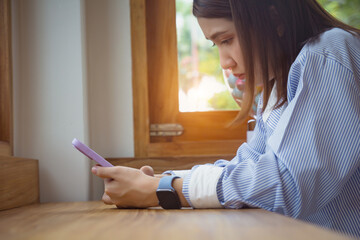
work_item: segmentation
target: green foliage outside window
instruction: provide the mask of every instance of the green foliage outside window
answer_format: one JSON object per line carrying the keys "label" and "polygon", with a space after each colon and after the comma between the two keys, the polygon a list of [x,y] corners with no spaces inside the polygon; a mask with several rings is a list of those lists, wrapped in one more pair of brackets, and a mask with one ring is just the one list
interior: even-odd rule
{"label": "green foliage outside window", "polygon": [[360,28],[360,0],[318,0],[319,3],[330,13],[335,17],[345,23],[357,28]]}

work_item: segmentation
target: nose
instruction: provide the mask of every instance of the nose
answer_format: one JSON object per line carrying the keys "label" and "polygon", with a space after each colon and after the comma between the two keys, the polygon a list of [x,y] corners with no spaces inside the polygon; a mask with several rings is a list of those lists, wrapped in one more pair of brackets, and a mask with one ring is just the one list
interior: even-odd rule
{"label": "nose", "polygon": [[225,51],[223,51],[219,50],[220,64],[223,69],[227,69],[234,68],[236,64],[234,60],[233,59],[230,54],[229,54]]}

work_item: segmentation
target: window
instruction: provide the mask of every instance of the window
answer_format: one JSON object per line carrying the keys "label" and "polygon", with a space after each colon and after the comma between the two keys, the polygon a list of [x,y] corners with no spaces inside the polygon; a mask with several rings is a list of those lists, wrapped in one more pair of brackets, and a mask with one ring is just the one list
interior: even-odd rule
{"label": "window", "polygon": [[[175,0],[131,0],[131,18],[132,40],[134,118],[135,136],[135,157],[185,156],[204,155],[225,155],[230,154],[235,155],[237,149],[246,138],[246,122],[236,128],[227,128],[228,124],[234,119],[238,110],[193,112],[180,112],[179,105],[178,62],[176,28],[176,5]],[[150,136],[150,125],[155,124],[177,123],[184,127],[183,135],[162,137],[156,136]]]}
{"label": "window", "polygon": [[179,98],[179,111],[184,112],[226,110],[238,110],[239,106],[234,100],[225,81],[223,72],[220,66],[219,54],[217,48],[213,46],[211,41],[205,39],[200,27],[197,22],[196,18],[192,14],[192,4],[193,0],[176,0],[176,17],[178,64]]}

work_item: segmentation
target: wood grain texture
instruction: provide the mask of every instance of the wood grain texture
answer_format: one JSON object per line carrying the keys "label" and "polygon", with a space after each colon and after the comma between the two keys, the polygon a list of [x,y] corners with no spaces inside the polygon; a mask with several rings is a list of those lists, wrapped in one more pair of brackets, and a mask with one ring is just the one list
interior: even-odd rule
{"label": "wood grain texture", "polygon": [[211,111],[207,112],[190,112],[184,113],[180,112],[177,116],[177,122],[181,122],[185,129],[186,134],[178,137],[173,140],[174,142],[183,141],[181,142],[190,141],[196,141],[229,140],[245,140],[246,138],[247,121],[243,123],[235,128],[228,127],[228,126],[238,114],[238,111]]}
{"label": "wood grain texture", "polygon": [[76,202],[72,203],[58,203],[38,204],[0,212],[0,239],[34,239],[43,240],[84,239],[88,240],[109,239],[142,239],[175,240],[179,239],[194,240],[205,239],[209,240],[216,239],[276,240],[289,239],[295,240],[306,239],[329,240],[341,240],[350,238],[327,230],[277,214],[258,209],[227,210],[223,209],[211,210],[195,210],[191,209],[171,210],[165,210],[157,208],[149,209],[117,209],[112,206],[105,205],[101,202]]}
{"label": "wood grain texture", "polygon": [[177,114],[179,110],[178,101],[178,74],[177,61],[178,57],[177,50],[176,23],[176,17],[175,0],[146,0],[146,15],[147,23],[146,27],[147,33],[147,46],[148,68],[149,105],[150,107],[150,123],[175,123]]}
{"label": "wood grain texture", "polygon": [[108,158],[107,160],[111,162],[114,165],[126,166],[128,167],[139,168],[146,165],[153,167],[155,173],[159,174],[167,170],[180,170],[191,169],[194,165],[201,164],[212,163],[220,159],[230,160],[235,156],[231,155],[214,155],[210,156],[203,156],[189,157],[185,156],[171,157],[158,157],[136,158]]}
{"label": "wood grain texture", "polygon": [[[237,116],[238,112],[236,111],[210,111],[208,112],[179,112],[176,116],[176,123],[180,123],[184,128],[184,134],[179,136],[173,137],[171,138],[171,142],[192,142],[196,141],[201,142],[217,141],[238,140],[245,140],[246,136],[247,120],[235,128],[232,128],[228,126],[231,121]],[[151,137],[150,140],[153,143],[165,142],[169,142],[169,139],[165,137]]]}
{"label": "wood grain texture", "polygon": [[149,144],[148,149],[148,156],[153,157],[160,156],[158,157],[167,156],[192,156],[215,155],[231,155],[231,154],[235,155],[238,148],[244,141],[242,140],[219,140],[217,141],[207,141],[185,142],[162,142]]}
{"label": "wood grain texture", "polygon": [[12,155],[13,147],[13,136],[12,97],[12,72],[11,45],[11,12],[10,7],[11,3],[10,0],[0,0],[0,141],[8,143],[8,145],[2,144],[0,151],[0,155]]}
{"label": "wood grain texture", "polygon": [[147,147],[150,141],[149,131],[150,131],[149,111],[148,90],[148,70],[146,32],[146,0],[130,0],[131,30],[132,56],[132,77],[133,99],[134,130],[134,144],[135,156],[147,156]]}
{"label": "wood grain texture", "polygon": [[2,141],[0,141],[0,156],[11,156],[12,154],[11,147],[10,143]]}
{"label": "wood grain texture", "polygon": [[[178,92],[178,75],[176,25],[176,17],[175,0],[131,0],[131,29],[132,37],[133,81],[134,123],[134,134],[135,156],[140,157],[200,155],[234,154],[239,146],[246,138],[246,123],[233,128],[227,128],[228,124],[236,117],[238,111],[224,111],[179,113]],[[178,123],[184,126],[185,130],[183,135],[176,137],[149,137],[149,124]]]}
{"label": "wood grain texture", "polygon": [[26,159],[11,157],[0,156],[0,210],[8,209],[22,206],[39,202],[39,188],[38,165],[38,161],[31,159]]}

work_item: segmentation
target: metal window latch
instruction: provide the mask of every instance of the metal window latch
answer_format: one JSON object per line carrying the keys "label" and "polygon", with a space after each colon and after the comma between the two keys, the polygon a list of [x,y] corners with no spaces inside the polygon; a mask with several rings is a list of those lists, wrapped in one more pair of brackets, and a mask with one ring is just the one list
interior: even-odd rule
{"label": "metal window latch", "polygon": [[182,125],[173,123],[167,123],[163,124],[151,124],[150,127],[150,136],[178,136],[182,135],[184,131],[184,127]]}

